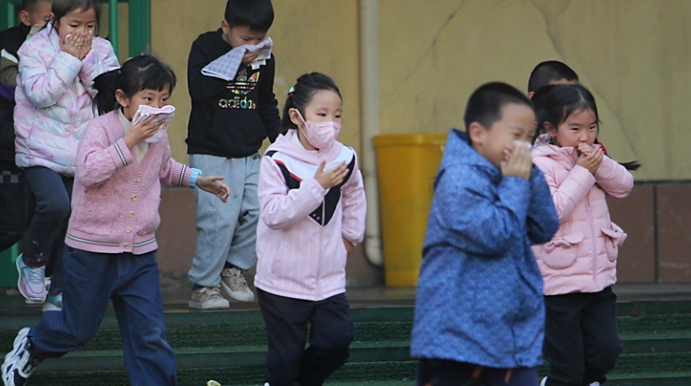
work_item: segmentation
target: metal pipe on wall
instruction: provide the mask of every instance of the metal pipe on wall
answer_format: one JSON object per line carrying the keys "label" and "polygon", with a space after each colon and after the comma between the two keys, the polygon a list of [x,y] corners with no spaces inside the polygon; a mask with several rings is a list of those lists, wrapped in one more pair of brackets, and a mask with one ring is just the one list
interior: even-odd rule
{"label": "metal pipe on wall", "polygon": [[368,208],[367,212],[365,244],[365,252],[369,261],[376,266],[383,266],[383,259],[379,212],[379,199],[375,153],[373,145],[373,137],[379,133],[379,92],[378,39],[378,0],[359,0],[360,61],[362,132],[361,155],[363,166],[363,174]]}

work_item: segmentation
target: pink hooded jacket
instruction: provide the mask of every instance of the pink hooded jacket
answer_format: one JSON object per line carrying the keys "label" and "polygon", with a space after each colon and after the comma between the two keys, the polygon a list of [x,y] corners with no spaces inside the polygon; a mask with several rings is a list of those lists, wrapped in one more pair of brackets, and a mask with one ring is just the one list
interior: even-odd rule
{"label": "pink hooded jacket", "polygon": [[88,124],[96,115],[91,101],[97,92],[91,88],[95,77],[103,73],[120,67],[109,41],[99,37],[93,37],[92,49],[82,61],[60,49],[60,38],[55,28],[50,24],[23,44],[19,50],[19,71],[15,93],[16,105],[14,112],[16,163],[20,167],[43,166],[63,175],[71,176],[75,174],[77,149],[78,143]]}
{"label": "pink hooded jacket", "polygon": [[[354,244],[361,242],[364,237],[366,206],[362,177],[358,168],[356,154],[352,149],[337,142],[329,149],[323,152],[306,150],[293,140],[294,130],[290,130],[287,134],[279,136],[274,144],[268,148],[261,162],[258,187],[260,218],[257,228],[257,271],[254,284],[257,288],[276,295],[304,300],[317,301],[345,292],[345,270],[347,255],[343,238]],[[313,177],[322,160],[326,161],[325,171],[345,161],[350,171],[342,184],[326,190]]]}
{"label": "pink hooded jacket", "polygon": [[576,163],[578,157],[574,148],[554,146],[548,143],[549,136],[543,135],[535,143],[532,154],[534,164],[542,170],[549,186],[560,221],[560,228],[551,241],[545,244],[534,246],[533,250],[544,279],[544,295],[556,295],[578,292],[593,293],[615,284],[618,248],[624,241],[627,235],[615,224],[611,222],[606,199],[607,195],[617,199],[626,198],[633,187],[633,176],[622,166],[606,156],[594,175]]}

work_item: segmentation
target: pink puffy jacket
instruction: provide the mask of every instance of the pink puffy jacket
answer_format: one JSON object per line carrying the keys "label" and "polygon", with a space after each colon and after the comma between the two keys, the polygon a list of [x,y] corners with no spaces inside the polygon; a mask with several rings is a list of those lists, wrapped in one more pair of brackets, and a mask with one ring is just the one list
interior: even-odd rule
{"label": "pink puffy jacket", "polygon": [[551,241],[545,244],[534,246],[533,250],[544,279],[544,295],[556,295],[577,292],[594,293],[616,283],[616,264],[619,246],[623,243],[627,235],[615,224],[611,222],[606,199],[607,195],[619,199],[628,196],[633,186],[633,176],[621,165],[606,156],[594,175],[584,168],[576,164],[577,156],[574,148],[558,147],[548,143],[549,136],[543,135],[536,142],[532,152],[534,164],[542,170],[549,186],[560,221],[560,228]]}
{"label": "pink puffy jacket", "polygon": [[15,93],[16,105],[14,112],[16,161],[17,166],[22,167],[42,166],[69,177],[75,175],[77,145],[88,124],[96,116],[92,103],[96,91],[91,88],[95,77],[105,72],[119,68],[119,63],[110,42],[100,37],[93,37],[92,49],[82,61],[60,49],[60,39],[55,28],[50,24],[24,43],[19,50],[19,71]]}

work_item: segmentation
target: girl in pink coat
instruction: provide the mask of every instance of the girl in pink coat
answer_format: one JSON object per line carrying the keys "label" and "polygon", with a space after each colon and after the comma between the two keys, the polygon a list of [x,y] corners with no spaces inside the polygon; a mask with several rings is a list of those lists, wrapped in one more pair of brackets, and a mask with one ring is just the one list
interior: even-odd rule
{"label": "girl in pink coat", "polygon": [[533,162],[545,174],[560,221],[560,228],[551,241],[545,244],[533,247],[544,281],[546,320],[544,355],[550,366],[548,375],[540,385],[598,385],[605,380],[606,373],[614,368],[622,347],[616,325],[616,297],[611,288],[616,281],[616,265],[618,248],[627,236],[610,218],[606,197],[621,199],[629,194],[633,185],[633,177],[626,168],[610,158],[594,142],[597,136],[599,119],[594,97],[587,89],[579,85],[562,85],[552,88],[538,116],[538,126],[547,133],[538,137],[532,150]]}
{"label": "girl in pink coat", "polygon": [[354,327],[348,312],[348,304],[345,294],[345,269],[348,252],[364,238],[366,206],[362,179],[354,150],[335,140],[341,127],[342,101],[340,91],[331,78],[318,72],[301,76],[289,93],[284,109],[283,124],[288,130],[269,146],[261,162],[258,188],[260,219],[257,230],[257,273],[254,282],[268,337],[265,380],[272,386],[321,385],[325,379],[345,363],[349,355],[349,346],[354,337]]}
{"label": "girl in pink coat", "polygon": [[[96,35],[99,16],[98,0],[67,0],[53,3],[54,22],[26,41],[19,50],[19,68],[15,98],[17,103],[14,112],[16,165],[24,170],[29,187],[35,199],[35,213],[28,229],[26,247],[16,262],[19,273],[18,287],[21,294],[30,301],[45,302],[44,310],[58,310],[62,308],[61,260],[64,247],[65,232],[70,214],[70,200],[77,161],[77,145],[89,122],[94,118],[93,99],[97,92],[92,88],[94,77],[120,67],[110,42]],[[54,267],[50,291],[47,297],[44,281],[46,265],[51,259]]]}

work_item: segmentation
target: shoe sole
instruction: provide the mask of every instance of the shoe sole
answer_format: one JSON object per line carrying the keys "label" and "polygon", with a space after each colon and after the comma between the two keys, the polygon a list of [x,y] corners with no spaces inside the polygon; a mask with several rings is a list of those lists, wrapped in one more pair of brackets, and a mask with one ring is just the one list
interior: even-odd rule
{"label": "shoe sole", "polygon": [[[221,280],[221,287],[224,293],[231,298],[241,302],[252,302],[254,299],[254,294],[248,289],[249,293],[241,293],[238,291],[233,291]],[[242,295],[237,295],[239,293]]]}
{"label": "shoe sole", "polygon": [[[13,349],[6,355],[3,363],[0,369],[3,378],[3,382],[6,386],[10,385],[14,383],[14,381],[10,384],[7,383],[6,374],[9,366],[8,359],[12,357],[17,355],[17,354],[20,349],[20,344],[23,339],[27,336],[30,329],[28,327],[20,330],[14,340],[13,345]],[[13,373],[11,377],[14,377]]]}
{"label": "shoe sole", "polygon": [[192,309],[201,310],[220,310],[229,309],[230,307],[229,302],[228,304],[226,300],[226,304],[220,305],[215,305],[205,306],[204,303],[195,302],[189,299],[188,303],[188,307]]}
{"label": "shoe sole", "polygon": [[[45,296],[42,298],[36,298],[29,296],[22,290],[21,281],[22,275],[20,263],[21,263],[19,258],[17,258],[15,264],[18,273],[17,286],[18,290],[23,297],[27,300],[37,303],[44,303],[46,298]],[[46,291],[46,295],[47,297],[47,293]]]}
{"label": "shoe sole", "polygon": [[44,312],[57,311],[61,311],[62,309],[62,307],[60,307],[48,302],[47,302],[43,305],[42,310]]}

